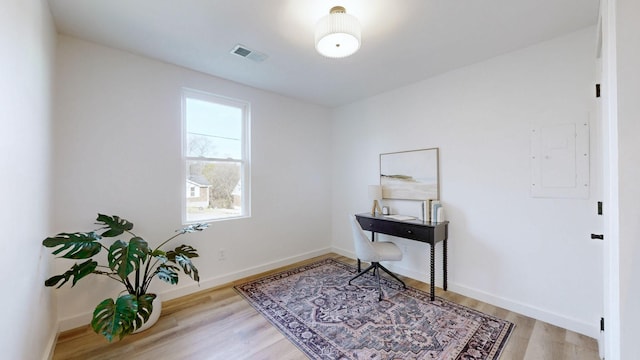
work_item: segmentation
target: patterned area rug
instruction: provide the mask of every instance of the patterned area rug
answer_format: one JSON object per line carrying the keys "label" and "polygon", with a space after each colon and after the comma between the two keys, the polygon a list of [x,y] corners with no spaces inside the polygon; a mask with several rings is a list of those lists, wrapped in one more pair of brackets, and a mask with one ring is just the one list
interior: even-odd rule
{"label": "patterned area rug", "polygon": [[497,359],[514,327],[512,323],[451,302],[437,297],[432,303],[428,293],[410,287],[404,288],[394,280],[382,277],[383,301],[378,301],[375,277],[366,275],[359,278],[348,285],[348,280],[357,273],[354,267],[329,258],[315,263],[261,278],[241,285],[236,286],[236,290],[295,344],[311,359],[366,359],[371,360],[394,359]]}

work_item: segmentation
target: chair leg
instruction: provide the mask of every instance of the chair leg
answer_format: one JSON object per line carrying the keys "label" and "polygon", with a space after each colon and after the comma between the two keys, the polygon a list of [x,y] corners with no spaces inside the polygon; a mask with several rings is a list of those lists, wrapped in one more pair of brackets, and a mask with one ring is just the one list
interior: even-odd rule
{"label": "chair leg", "polygon": [[350,279],[348,283],[351,285],[351,282],[361,276],[373,269],[373,275],[376,277],[379,296],[379,301],[383,300],[382,299],[382,293],[380,277],[380,269],[381,269],[402,284],[404,289],[406,289],[406,286],[404,282],[394,274],[382,265],[377,262],[373,262],[370,266]]}
{"label": "chair leg", "polygon": [[406,284],[399,278],[394,274],[387,269],[387,268],[382,265],[378,264],[378,267],[383,270],[388,274],[398,281],[402,284],[404,289],[406,289]]}
{"label": "chair leg", "polygon": [[374,269],[374,273],[375,273],[376,263],[372,263],[370,266],[355,276],[350,279],[348,283],[351,285],[351,281],[352,281],[363,275],[369,271],[369,270]]}
{"label": "chair leg", "polygon": [[376,276],[378,289],[379,297],[379,301],[383,300],[382,299],[382,292],[380,278],[380,273],[379,269],[381,265],[378,264],[380,263],[375,263],[375,267],[374,272]]}

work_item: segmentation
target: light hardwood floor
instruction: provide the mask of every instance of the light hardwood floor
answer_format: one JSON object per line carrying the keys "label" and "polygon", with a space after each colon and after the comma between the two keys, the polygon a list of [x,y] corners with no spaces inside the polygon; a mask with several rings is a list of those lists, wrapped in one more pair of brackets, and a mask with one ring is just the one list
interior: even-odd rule
{"label": "light hardwood floor", "polygon": [[[88,326],[61,333],[58,338],[53,359],[208,359],[272,359],[277,360],[306,359],[305,355],[264,318],[232,288],[235,283],[189,295],[181,298],[163,302],[162,315],[156,325],[144,332],[126,337],[123,341],[108,343],[103,337],[96,334]],[[500,359],[555,360],[598,360],[597,344],[594,339],[448,291],[437,288],[436,295],[483,312],[506,319],[517,324]],[[334,254],[329,254],[272,271],[274,272],[329,257],[348,263],[355,264],[354,260]],[[403,278],[407,285],[429,292],[429,285],[412,279]],[[251,277],[257,278],[267,273]],[[242,279],[238,284],[250,279]]]}

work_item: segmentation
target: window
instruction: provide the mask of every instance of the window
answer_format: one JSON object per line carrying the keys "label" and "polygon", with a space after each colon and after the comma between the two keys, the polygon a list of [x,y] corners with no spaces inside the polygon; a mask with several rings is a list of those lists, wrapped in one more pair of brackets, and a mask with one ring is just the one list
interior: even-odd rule
{"label": "window", "polygon": [[242,102],[192,90],[185,89],[182,96],[183,106],[183,148],[185,173],[183,205],[183,223],[189,223],[243,217],[250,215],[249,182],[249,104]]}

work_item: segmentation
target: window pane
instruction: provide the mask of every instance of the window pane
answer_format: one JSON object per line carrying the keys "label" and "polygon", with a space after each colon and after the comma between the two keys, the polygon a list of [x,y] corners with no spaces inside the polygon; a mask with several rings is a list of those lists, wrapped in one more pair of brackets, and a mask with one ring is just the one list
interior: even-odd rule
{"label": "window pane", "polygon": [[242,216],[242,168],[241,163],[233,161],[229,162],[205,161],[187,161],[186,198],[186,222],[193,222]]}
{"label": "window pane", "polygon": [[191,157],[204,157],[224,159],[242,159],[242,145],[241,141],[243,116],[241,108],[190,98],[186,98],[186,129],[187,135],[186,152],[186,156]]}
{"label": "window pane", "polygon": [[250,105],[248,103],[188,89],[183,89],[183,110],[185,186],[183,191],[184,201],[183,220],[188,223],[250,216],[250,206],[249,151],[248,137]]}

